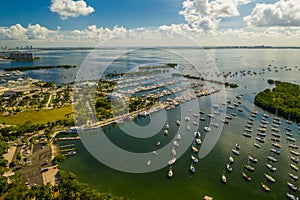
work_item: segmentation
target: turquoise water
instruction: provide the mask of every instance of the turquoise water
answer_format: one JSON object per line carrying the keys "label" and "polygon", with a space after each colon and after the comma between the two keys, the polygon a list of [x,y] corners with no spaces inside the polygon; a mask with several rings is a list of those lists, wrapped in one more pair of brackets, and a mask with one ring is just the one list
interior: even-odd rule
{"label": "turquoise water", "polygon": [[[282,135],[280,143],[282,146],[280,155],[274,155],[278,160],[274,165],[278,168],[276,172],[268,172],[265,164],[268,163],[267,156],[272,155],[269,151],[272,147],[271,134],[272,115],[269,114],[266,142],[261,144],[262,148],[258,149],[253,146],[261,117],[264,112],[253,104],[254,93],[271,86],[267,82],[268,78],[300,84],[300,72],[298,68],[300,50],[290,49],[218,49],[207,51],[209,56],[213,59],[220,73],[237,72],[235,76],[230,77],[225,81],[238,83],[240,87],[236,89],[226,89],[227,99],[233,101],[238,94],[246,94],[242,97],[240,107],[244,111],[226,110],[229,114],[234,111],[238,115],[228,124],[223,127],[222,134],[216,145],[208,155],[195,164],[196,172],[192,175],[189,171],[191,151],[190,147],[173,165],[174,177],[166,178],[169,168],[165,167],[158,171],[140,174],[127,173],[114,170],[97,161],[85,148],[81,141],[76,141],[77,155],[69,158],[63,164],[64,168],[76,174],[79,180],[85,182],[102,191],[116,194],[130,199],[149,200],[155,199],[159,200],[172,199],[188,199],[193,200],[202,199],[205,194],[218,199],[286,199],[286,191],[299,196],[298,192],[292,192],[285,182],[291,181],[288,175],[292,170],[289,165],[291,162],[285,132],[287,125],[283,119],[279,129]],[[175,123],[180,115],[180,107],[168,112],[168,121],[170,125],[170,133],[166,138],[161,131],[151,138],[140,140],[130,137],[123,133],[118,126],[112,125],[104,128],[106,136],[117,145],[129,150],[139,152],[155,149],[156,140],[161,140],[161,146],[168,144],[178,129]],[[41,61],[47,64],[80,64],[88,52],[48,52],[40,53]],[[59,82],[69,81],[75,77],[76,70],[63,70],[59,71],[28,72],[28,75],[33,75],[37,78],[53,81],[55,76],[68,77],[59,79]],[[141,50],[137,53],[127,57],[126,67],[134,66],[145,63],[161,61],[160,55],[154,54],[158,57],[148,57]],[[251,165],[255,167],[255,172],[247,172],[252,178],[251,182],[245,181],[241,174],[245,170],[244,165],[247,161],[247,155],[253,155],[258,159],[258,163]],[[252,139],[241,136],[252,110],[256,110],[260,113],[256,117],[253,127]],[[211,96],[199,98],[200,109],[207,113],[211,112]],[[235,160],[232,173],[227,173],[225,167],[229,156],[233,156]],[[298,145],[299,141],[298,126],[294,123],[290,126]],[[136,118],[132,123],[143,125],[150,123],[149,118]],[[231,151],[235,143],[239,143],[241,147],[239,156],[234,156]],[[264,176],[267,172],[276,179],[276,183],[268,183]],[[203,140],[206,134],[202,128],[208,124],[208,117],[205,122],[199,122]],[[261,181],[265,183],[271,188],[271,192],[264,192],[260,185]],[[224,173],[227,177],[227,183],[223,184],[220,177]],[[96,131],[89,131],[90,137],[99,133]],[[205,76],[214,78],[215,74],[210,72]],[[190,54],[194,53],[193,49],[186,49]],[[245,70],[246,76],[241,76],[243,70]],[[151,117],[159,117],[158,112]],[[117,64],[121,65],[123,57]],[[292,172],[299,176],[299,172]],[[56,59],[59,54],[62,58]],[[299,186],[298,182],[292,182]]]}

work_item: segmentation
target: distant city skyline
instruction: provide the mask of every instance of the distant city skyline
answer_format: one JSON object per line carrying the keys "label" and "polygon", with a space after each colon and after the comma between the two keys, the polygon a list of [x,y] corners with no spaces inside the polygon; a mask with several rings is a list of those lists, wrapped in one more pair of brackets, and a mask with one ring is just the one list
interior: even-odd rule
{"label": "distant city skyline", "polygon": [[[87,46],[92,47],[113,36],[121,35],[130,39],[137,37],[146,40],[150,38],[154,40],[162,34],[167,34],[175,33],[190,36],[200,45],[206,46],[259,45],[282,46],[300,46],[300,0],[209,0],[108,0],[48,0],[42,1],[38,0],[24,1],[11,0],[2,2],[0,10],[0,47],[32,46],[39,47]],[[161,43],[158,38],[157,44]]]}

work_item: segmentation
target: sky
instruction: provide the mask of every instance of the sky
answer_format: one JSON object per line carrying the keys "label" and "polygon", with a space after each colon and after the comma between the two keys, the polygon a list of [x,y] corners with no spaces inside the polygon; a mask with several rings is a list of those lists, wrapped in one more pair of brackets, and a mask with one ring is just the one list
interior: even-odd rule
{"label": "sky", "polygon": [[0,47],[6,46],[11,47],[29,45],[36,47],[71,46],[95,46],[104,41],[113,37],[122,38],[122,40],[133,40],[137,38],[145,40],[156,40],[160,42],[162,37],[171,37],[176,41],[175,35],[183,35],[191,38],[201,45],[206,46],[251,45],[294,46],[300,46],[300,0],[172,0],[32,0],[28,1],[10,0],[1,0],[0,15]]}

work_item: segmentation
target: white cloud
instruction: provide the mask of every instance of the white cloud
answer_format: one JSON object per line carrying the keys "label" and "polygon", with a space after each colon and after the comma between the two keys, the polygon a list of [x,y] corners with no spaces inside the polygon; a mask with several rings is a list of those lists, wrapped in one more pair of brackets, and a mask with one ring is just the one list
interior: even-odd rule
{"label": "white cloud", "polygon": [[211,1],[205,0],[185,0],[183,3],[183,10],[178,13],[184,16],[185,20],[192,29],[200,29],[204,31],[215,31],[219,25],[222,18],[228,17],[239,16],[238,7],[243,4],[246,4],[250,2],[250,0],[215,0]]}
{"label": "white cloud", "polygon": [[19,24],[14,25],[9,27],[0,27],[0,39],[7,40],[34,40],[32,39],[41,40],[46,40],[48,36],[50,33],[54,33],[54,31],[50,31],[50,30],[38,24],[32,25],[28,25],[28,27],[26,28]]}
{"label": "white cloud", "polygon": [[257,4],[250,15],[244,18],[244,22],[245,20],[249,26],[263,27],[276,26],[300,26],[300,0],[281,0],[273,4]]}
{"label": "white cloud", "polygon": [[52,0],[52,3],[50,9],[53,12],[57,12],[60,16],[62,19],[66,19],[69,17],[76,17],[81,16],[79,15],[85,16],[93,12],[94,12],[94,8],[90,6],[88,6],[84,0],[72,1],[74,0]]}

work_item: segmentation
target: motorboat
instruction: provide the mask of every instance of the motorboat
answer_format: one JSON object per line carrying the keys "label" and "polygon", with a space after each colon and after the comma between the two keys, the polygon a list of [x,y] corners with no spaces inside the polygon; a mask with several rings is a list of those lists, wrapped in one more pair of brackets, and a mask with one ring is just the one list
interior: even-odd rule
{"label": "motorboat", "polygon": [[299,198],[300,197],[296,197],[296,196],[289,193],[286,193],[287,197],[292,200],[298,200]]}
{"label": "motorboat", "polygon": [[271,190],[268,186],[263,183],[261,183],[262,188],[266,191],[269,192]]}
{"label": "motorboat", "polygon": [[232,149],[232,151],[235,155],[239,155],[239,151],[235,149]]}
{"label": "motorboat", "polygon": [[227,179],[225,175],[223,174],[222,173],[221,179],[223,183],[226,183],[227,181]]}
{"label": "motorboat", "polygon": [[271,153],[272,152],[279,155],[281,152],[281,150],[279,149],[271,149]]}
{"label": "motorboat", "polygon": [[268,156],[268,158],[270,161],[277,162],[277,159],[271,156]]}
{"label": "motorboat", "polygon": [[272,143],[272,146],[279,148],[283,147],[278,143]]}
{"label": "motorboat", "polygon": [[194,153],[198,153],[199,151],[197,147],[193,146],[192,145],[192,150]]}
{"label": "motorboat", "polygon": [[266,164],[267,168],[271,171],[273,172],[276,171],[276,167],[275,167],[271,164]]}
{"label": "motorboat", "polygon": [[254,163],[257,163],[258,161],[255,157],[251,156],[248,156],[248,159]]}
{"label": "motorboat", "polygon": [[146,164],[148,166],[152,165],[151,164],[151,161],[149,159]]}
{"label": "motorboat", "polygon": [[299,169],[296,165],[292,164],[290,164],[290,166],[293,170],[298,171]]}
{"label": "motorboat", "polygon": [[289,147],[295,149],[299,149],[299,145],[293,144],[289,144]]}
{"label": "motorboat", "polygon": [[278,133],[273,132],[270,134],[276,137],[279,138],[282,136]]}
{"label": "motorboat", "polygon": [[243,136],[251,138],[253,136],[249,133],[244,132],[243,135]]}
{"label": "motorboat", "polygon": [[292,156],[291,155],[291,160],[296,163],[298,163],[299,162],[299,158]]}
{"label": "motorboat", "polygon": [[190,121],[190,118],[188,117],[183,118],[186,120],[184,121],[188,121],[186,122]]}
{"label": "motorboat", "polygon": [[169,129],[169,125],[168,122],[165,126],[166,129]]}
{"label": "motorboat", "polygon": [[299,156],[300,154],[299,152],[292,150],[291,149],[290,153],[296,156]]}
{"label": "motorboat", "polygon": [[167,164],[171,165],[175,163],[176,162],[176,158],[175,157],[173,158],[167,162],[169,163]]}
{"label": "motorboat", "polygon": [[258,148],[261,148],[261,145],[257,143],[254,143],[254,146]]}
{"label": "motorboat", "polygon": [[174,156],[176,156],[177,153],[175,149],[172,149],[171,154]]}
{"label": "motorboat", "polygon": [[291,173],[288,173],[290,177],[291,178],[295,181],[299,180],[298,179],[298,176],[295,175]]}
{"label": "motorboat", "polygon": [[196,138],[200,138],[201,137],[201,133],[197,131],[194,133],[195,137]]}
{"label": "motorboat", "polygon": [[265,138],[260,137],[256,137],[256,140],[263,143],[265,142]]}
{"label": "motorboat", "polygon": [[233,169],[232,168],[230,165],[230,164],[227,163],[226,166],[226,168],[228,172],[232,172]]}
{"label": "motorboat", "polygon": [[197,163],[198,161],[198,160],[195,156],[191,155],[191,158],[194,163]]}
{"label": "motorboat", "polygon": [[204,129],[206,132],[210,132],[211,130],[211,128],[209,127],[204,127]]}
{"label": "motorboat", "polygon": [[200,138],[196,138],[195,141],[197,145],[200,145],[202,143]]}
{"label": "motorboat", "polygon": [[170,178],[174,175],[171,165],[168,173],[168,177]]}
{"label": "motorboat", "polygon": [[242,175],[247,181],[251,181],[251,177],[249,176],[244,172],[243,171]]}
{"label": "motorboat", "polygon": [[164,135],[168,135],[168,130],[166,130],[168,129],[164,130]]}
{"label": "motorboat", "polygon": [[178,119],[176,122],[177,126],[180,126],[181,124],[181,123]]}
{"label": "motorboat", "polygon": [[250,171],[254,171],[256,169],[249,164],[247,164],[246,163],[245,168]]}
{"label": "motorboat", "polygon": [[160,146],[161,142],[159,140],[156,144],[156,146]]}
{"label": "motorboat", "polygon": [[271,176],[265,173],[264,174],[264,175],[268,181],[272,182],[273,183],[277,181]]}
{"label": "motorboat", "polygon": [[186,128],[189,132],[190,129],[190,126],[188,125],[187,124]]}
{"label": "motorboat", "polygon": [[293,190],[296,191],[298,190],[298,187],[293,184],[289,182],[287,182],[288,187]]}
{"label": "motorboat", "polygon": [[179,145],[180,144],[176,141],[173,142],[173,143],[175,147],[178,147]]}
{"label": "motorboat", "polygon": [[288,136],[287,139],[289,141],[291,141],[295,142],[297,140],[295,138]]}
{"label": "motorboat", "polygon": [[190,166],[190,170],[192,174],[193,173],[195,172],[195,168],[192,163]]}

